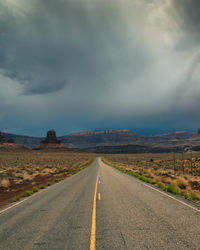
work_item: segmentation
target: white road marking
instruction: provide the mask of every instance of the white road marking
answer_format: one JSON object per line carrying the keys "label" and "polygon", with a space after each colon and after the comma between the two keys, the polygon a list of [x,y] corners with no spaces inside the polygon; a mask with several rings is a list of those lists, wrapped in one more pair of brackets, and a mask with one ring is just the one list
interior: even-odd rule
{"label": "white road marking", "polygon": [[[32,198],[36,195],[46,191],[47,190],[51,188],[56,186],[57,185],[58,185],[67,179],[63,179],[65,180],[59,181],[59,182],[52,185],[48,187],[47,187],[43,190],[41,190],[33,194],[29,197],[22,199],[24,200],[19,201],[12,205],[2,210],[0,210],[0,214],[3,214],[1,213],[5,212],[10,209],[18,205],[19,205],[24,202]],[[68,176],[70,177],[66,177],[68,178],[72,178],[74,176]],[[77,173],[78,175],[81,171],[78,173]]]}
{"label": "white road marking", "polygon": [[[33,197],[34,196],[36,196],[34,195],[38,193],[36,193],[32,195],[31,196],[24,199],[20,201],[19,201],[12,205],[8,207],[7,208],[0,211],[0,214],[18,205]],[[41,194],[41,191],[40,192]]]}
{"label": "white road marking", "polygon": [[[191,208],[196,211],[200,213],[200,210],[199,209],[194,207],[194,206],[188,204],[170,195],[165,192],[151,186],[147,184],[142,181],[138,180],[135,176],[134,178],[137,182],[142,184],[147,187],[156,191],[174,200],[190,208]],[[101,161],[101,163],[110,167],[112,167],[106,164]]]}
{"label": "white road marking", "polygon": [[[3,214],[1,213],[5,212],[10,209],[21,204],[22,203],[32,198],[36,195],[41,194],[41,193],[46,191],[51,188],[56,186],[57,185],[58,185],[62,182],[66,180],[67,179],[65,179],[61,181],[45,188],[45,189],[39,191],[26,198],[22,199],[24,200],[19,201],[18,200],[15,204],[11,205],[8,207],[2,210],[0,210],[0,214]],[[71,176],[67,178],[73,177]]]}
{"label": "white road marking", "polygon": [[149,188],[154,190],[174,200],[175,200],[180,203],[188,207],[193,209],[194,210],[198,212],[200,212],[200,210],[182,201],[168,194],[163,191],[159,190],[156,188],[152,187],[149,185],[148,185],[145,183],[136,179],[136,181],[137,181],[142,184]]}

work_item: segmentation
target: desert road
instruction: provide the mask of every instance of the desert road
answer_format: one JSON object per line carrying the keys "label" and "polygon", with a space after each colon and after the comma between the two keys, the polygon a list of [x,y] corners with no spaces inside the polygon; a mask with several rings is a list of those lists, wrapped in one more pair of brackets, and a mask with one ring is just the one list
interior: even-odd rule
{"label": "desert road", "polygon": [[131,176],[124,174],[113,168],[104,164],[98,157],[93,164],[89,167],[75,175],[68,178],[48,188],[13,206],[0,211],[0,249],[4,250],[37,249],[54,249],[85,250],[104,249],[108,250],[115,249],[171,249],[200,249],[200,211],[188,203],[175,197],[162,192],[157,189],[138,180]]}

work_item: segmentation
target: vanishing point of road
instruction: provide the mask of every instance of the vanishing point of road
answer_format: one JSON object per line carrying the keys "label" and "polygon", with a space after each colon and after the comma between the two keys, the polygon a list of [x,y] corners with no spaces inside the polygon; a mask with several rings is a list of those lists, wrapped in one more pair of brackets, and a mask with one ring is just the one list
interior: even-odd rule
{"label": "vanishing point of road", "polygon": [[189,203],[181,199],[163,192],[128,175],[124,174],[113,168],[104,164],[98,157],[93,164],[89,167],[75,175],[68,178],[12,206],[0,211],[0,249],[3,250],[37,249],[41,250],[52,249],[87,250],[104,249],[108,250],[135,249],[200,249],[200,210]]}

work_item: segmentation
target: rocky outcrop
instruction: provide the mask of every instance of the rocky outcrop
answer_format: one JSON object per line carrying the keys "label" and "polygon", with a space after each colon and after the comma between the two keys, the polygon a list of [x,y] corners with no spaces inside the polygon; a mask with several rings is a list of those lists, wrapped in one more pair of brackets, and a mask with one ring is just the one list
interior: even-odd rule
{"label": "rocky outcrop", "polygon": [[56,132],[55,130],[49,130],[47,133],[46,139],[40,142],[42,143],[39,144],[61,144],[61,141],[57,139]]}
{"label": "rocky outcrop", "polygon": [[18,145],[25,145],[30,148],[34,148],[38,145],[40,144],[41,140],[45,139],[40,137],[35,137],[20,135],[13,134],[9,133],[1,132],[1,135],[5,138],[7,139],[5,140],[13,141]]}
{"label": "rocky outcrop", "polygon": [[23,145],[19,145],[15,144],[13,139],[11,138],[6,138],[2,133],[1,131],[0,134],[0,151],[6,151],[4,152],[10,151],[14,151],[29,150],[28,147],[27,147]]}
{"label": "rocky outcrop", "polygon": [[3,135],[1,131],[0,132],[0,141],[1,145],[3,143],[14,143],[14,140],[10,138],[9,139],[4,136]]}
{"label": "rocky outcrop", "polygon": [[57,139],[56,132],[55,130],[49,130],[47,133],[45,140],[43,140],[41,141],[39,146],[33,149],[38,150],[62,150],[67,151],[65,150],[69,151],[69,149],[62,144],[60,140]]}
{"label": "rocky outcrop", "polygon": [[0,131],[0,143],[2,143],[6,142],[6,139],[2,134]]}

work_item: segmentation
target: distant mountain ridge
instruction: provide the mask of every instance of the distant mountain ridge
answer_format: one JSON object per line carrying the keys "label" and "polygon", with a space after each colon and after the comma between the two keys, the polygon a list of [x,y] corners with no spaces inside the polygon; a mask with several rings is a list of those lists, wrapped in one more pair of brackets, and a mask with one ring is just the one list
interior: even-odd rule
{"label": "distant mountain ridge", "polygon": [[41,140],[45,139],[42,137],[33,137],[29,136],[19,135],[8,133],[6,133],[2,132],[3,135],[8,139],[13,139],[16,144],[21,145],[25,145],[30,148],[33,148],[39,145]]}
{"label": "distant mountain ridge", "polygon": [[0,130],[0,149],[1,153],[3,151],[11,151],[28,150],[28,148],[27,147],[23,145],[19,145],[15,143],[14,144],[14,139],[10,138],[7,138]]}
{"label": "distant mountain ridge", "polygon": [[70,134],[65,136],[61,136],[60,139],[63,143],[69,147],[82,148],[94,147],[99,146],[106,145],[127,144],[137,141],[140,136],[136,133],[130,130],[124,129],[120,129],[122,130],[112,130],[96,131],[92,131],[76,133]]}
{"label": "distant mountain ridge", "polygon": [[74,136],[89,135],[93,135],[108,134],[123,133],[129,133],[137,135],[136,133],[128,129],[123,129],[117,130],[111,129],[111,130],[95,131],[90,131],[82,132],[72,133],[66,136]]}
{"label": "distant mountain ridge", "polygon": [[[150,144],[167,146],[176,145],[182,145],[186,143],[188,144],[192,143],[193,144],[200,144],[200,137],[196,133],[192,133],[184,131],[176,131],[171,133],[160,135],[149,136],[145,135],[140,135],[133,131],[128,129],[121,129],[119,130],[112,130],[94,131],[90,131],[75,133],[70,134],[58,137],[64,145],[70,148],[78,148],[82,149],[102,146],[129,145],[137,144],[138,145],[145,145]],[[13,139],[17,144],[29,146],[27,147],[32,148],[36,148],[45,137],[33,137],[29,136],[17,135],[9,133],[2,133],[5,137],[9,139]]]}

